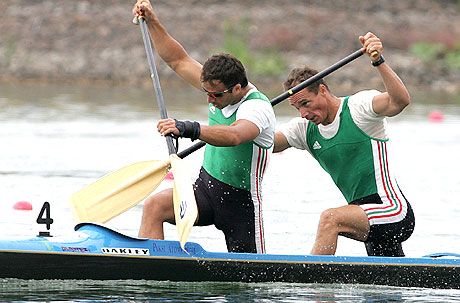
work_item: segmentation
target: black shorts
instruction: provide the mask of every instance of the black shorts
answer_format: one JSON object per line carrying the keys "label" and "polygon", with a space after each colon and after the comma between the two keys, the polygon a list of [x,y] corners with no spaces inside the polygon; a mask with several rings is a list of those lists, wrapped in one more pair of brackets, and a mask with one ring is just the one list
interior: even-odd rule
{"label": "black shorts", "polygon": [[[249,191],[233,187],[218,180],[209,175],[202,167],[200,173],[194,185],[195,196],[198,209],[198,220],[194,225],[203,226],[213,225],[224,233],[228,251],[235,252],[263,253],[264,248],[262,222],[262,216],[257,216],[255,210],[254,202]],[[260,218],[259,222],[256,222],[256,218]]]}
{"label": "black shorts", "polygon": [[[410,204],[401,192],[403,198],[407,204],[407,212],[404,219],[396,223],[380,224],[375,224],[370,226],[370,231],[367,240],[364,242],[369,256],[379,256],[402,257],[405,255],[404,254],[401,243],[408,239],[412,235],[415,225],[415,219],[413,211]],[[376,204],[381,204],[382,202],[378,194],[374,194],[349,203],[355,205]]]}

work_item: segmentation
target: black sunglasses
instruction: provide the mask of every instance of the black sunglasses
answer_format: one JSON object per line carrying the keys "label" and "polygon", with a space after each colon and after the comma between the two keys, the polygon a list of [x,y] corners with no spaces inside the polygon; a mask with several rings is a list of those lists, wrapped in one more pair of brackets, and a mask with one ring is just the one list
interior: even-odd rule
{"label": "black sunglasses", "polygon": [[233,91],[231,90],[238,84],[234,84],[225,90],[220,92],[211,92],[207,91],[204,87],[202,87],[203,91],[210,97],[213,98],[217,98],[221,97],[226,93]]}

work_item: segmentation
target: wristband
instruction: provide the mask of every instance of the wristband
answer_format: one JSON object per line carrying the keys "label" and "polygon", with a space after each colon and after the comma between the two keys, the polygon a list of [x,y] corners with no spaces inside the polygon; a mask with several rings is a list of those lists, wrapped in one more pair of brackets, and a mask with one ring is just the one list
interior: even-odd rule
{"label": "wristband", "polygon": [[376,61],[371,62],[374,67],[376,67],[380,65],[385,62],[385,60],[383,56],[384,55],[380,55],[380,58]]}
{"label": "wristband", "polygon": [[198,122],[194,121],[182,121],[175,119],[175,125],[176,127],[179,131],[179,137],[182,137],[189,138],[193,141],[199,138],[201,130],[200,125]]}

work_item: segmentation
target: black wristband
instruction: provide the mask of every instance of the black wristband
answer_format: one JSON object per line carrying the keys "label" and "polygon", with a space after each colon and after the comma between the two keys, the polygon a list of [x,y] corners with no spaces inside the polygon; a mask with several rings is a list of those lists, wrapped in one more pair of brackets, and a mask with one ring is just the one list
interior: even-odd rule
{"label": "black wristband", "polygon": [[384,55],[380,55],[380,58],[376,61],[371,62],[374,67],[376,67],[380,65],[385,62],[385,60],[383,56]]}
{"label": "black wristband", "polygon": [[200,125],[198,122],[194,121],[182,121],[175,119],[175,125],[176,127],[179,131],[179,137],[182,137],[189,138],[193,141],[199,138],[201,130]]}

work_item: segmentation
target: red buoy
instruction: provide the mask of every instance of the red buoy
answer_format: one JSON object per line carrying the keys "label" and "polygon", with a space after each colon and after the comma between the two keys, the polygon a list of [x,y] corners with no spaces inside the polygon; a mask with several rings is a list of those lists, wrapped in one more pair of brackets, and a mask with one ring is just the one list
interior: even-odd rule
{"label": "red buoy", "polygon": [[17,201],[13,206],[14,209],[17,210],[32,210],[33,208],[31,203],[27,201]]}
{"label": "red buoy", "polygon": [[437,110],[433,110],[435,111],[431,111],[428,117],[429,121],[432,122],[442,122],[444,120],[444,116],[442,112]]}

